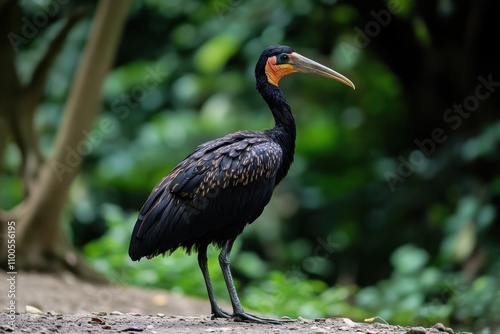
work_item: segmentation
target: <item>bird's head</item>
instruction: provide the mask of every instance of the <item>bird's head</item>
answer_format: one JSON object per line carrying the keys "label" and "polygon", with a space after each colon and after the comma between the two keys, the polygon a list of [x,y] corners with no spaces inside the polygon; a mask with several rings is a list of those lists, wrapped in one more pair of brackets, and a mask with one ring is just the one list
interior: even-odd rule
{"label": "bird's head", "polygon": [[261,55],[256,67],[255,72],[257,80],[257,85],[259,85],[259,80],[264,79],[271,84],[277,86],[280,79],[289,74],[298,72],[313,74],[338,81],[354,89],[355,89],[355,85],[347,78],[339,73],[331,69],[305,57],[295,52],[295,50],[288,46],[274,45],[266,48]]}

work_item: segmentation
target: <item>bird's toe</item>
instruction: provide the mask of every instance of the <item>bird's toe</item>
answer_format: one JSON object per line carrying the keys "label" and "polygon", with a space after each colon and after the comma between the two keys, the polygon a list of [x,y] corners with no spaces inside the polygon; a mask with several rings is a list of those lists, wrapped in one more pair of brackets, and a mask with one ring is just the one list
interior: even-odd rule
{"label": "bird's toe", "polygon": [[233,316],[229,313],[225,311],[220,308],[218,308],[212,310],[212,314],[211,319],[213,320],[219,318],[224,318],[228,319],[232,317]]}
{"label": "bird's toe", "polygon": [[245,312],[243,312],[239,313],[233,314],[232,318],[234,321],[245,322],[255,323],[272,324],[280,324],[284,321],[282,321],[278,319],[266,318],[253,315]]}

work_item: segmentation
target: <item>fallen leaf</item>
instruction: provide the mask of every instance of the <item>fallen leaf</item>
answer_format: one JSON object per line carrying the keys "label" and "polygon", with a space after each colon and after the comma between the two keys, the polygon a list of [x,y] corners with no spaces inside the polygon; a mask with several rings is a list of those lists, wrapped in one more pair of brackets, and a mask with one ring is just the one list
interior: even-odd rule
{"label": "fallen leaf", "polygon": [[35,307],[30,305],[26,305],[25,308],[26,313],[33,314],[43,314],[43,312],[39,309]]}
{"label": "fallen leaf", "polygon": [[379,319],[384,323],[388,325],[389,323],[383,319],[383,318],[379,316],[375,316],[375,317],[364,319],[365,322],[367,322],[371,323],[375,321],[377,319]]}

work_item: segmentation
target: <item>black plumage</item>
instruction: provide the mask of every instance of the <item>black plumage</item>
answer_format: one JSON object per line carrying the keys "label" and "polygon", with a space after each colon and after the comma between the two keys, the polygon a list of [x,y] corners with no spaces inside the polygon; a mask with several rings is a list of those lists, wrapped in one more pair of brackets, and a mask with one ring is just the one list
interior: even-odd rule
{"label": "black plumage", "polygon": [[[329,77],[353,86],[349,80],[339,74],[295,53],[292,48],[285,46],[272,46],[265,49],[258,61],[255,70],[257,89],[269,106],[275,120],[275,128],[263,131],[240,131],[202,144],[171,171],[153,190],[141,210],[132,234],[129,251],[132,261],[145,257],[150,258],[163,253],[171,253],[181,246],[188,252],[197,251],[199,264],[204,276],[212,309],[213,317],[231,317],[242,321],[265,322],[274,323],[278,320],[262,318],[244,312],[238,299],[229,268],[229,255],[233,242],[246,226],[256,220],[270,200],[274,189],[286,175],[293,161],[296,133],[295,123],[290,107],[277,83],[282,76],[295,72],[312,73]],[[220,262],[233,307],[233,314],[229,315],[218,306],[211,284],[207,266],[206,250],[211,243],[221,248]]]}
{"label": "black plumage", "polygon": [[197,251],[199,246],[206,246],[213,242],[220,246],[226,241],[236,237],[243,229],[246,224],[250,223],[258,217],[254,212],[261,211],[269,201],[274,187],[278,183],[276,176],[283,159],[281,147],[275,143],[265,134],[251,131],[241,131],[209,142],[199,146],[196,151],[178,165],[156,186],[141,210],[133,234],[136,238],[131,244],[129,253],[134,261],[143,256],[153,256],[166,252],[171,252],[180,247]]}

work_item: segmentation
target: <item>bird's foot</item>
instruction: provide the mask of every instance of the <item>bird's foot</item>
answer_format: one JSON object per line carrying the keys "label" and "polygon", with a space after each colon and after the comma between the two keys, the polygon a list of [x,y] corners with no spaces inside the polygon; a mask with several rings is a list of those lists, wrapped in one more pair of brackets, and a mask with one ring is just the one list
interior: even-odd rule
{"label": "bird's foot", "polygon": [[233,314],[231,318],[235,321],[244,322],[254,323],[271,324],[280,324],[282,323],[292,321],[290,320],[286,320],[267,318],[257,316],[250,314],[246,312],[239,312],[241,313],[237,313]]}
{"label": "bird's foot", "polygon": [[216,309],[212,309],[212,314],[211,319],[213,320],[217,318],[225,318],[227,319],[232,317],[232,315],[226,312],[220,308],[214,308]]}

